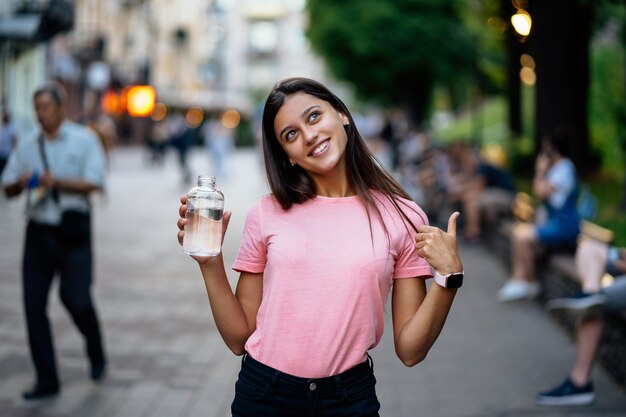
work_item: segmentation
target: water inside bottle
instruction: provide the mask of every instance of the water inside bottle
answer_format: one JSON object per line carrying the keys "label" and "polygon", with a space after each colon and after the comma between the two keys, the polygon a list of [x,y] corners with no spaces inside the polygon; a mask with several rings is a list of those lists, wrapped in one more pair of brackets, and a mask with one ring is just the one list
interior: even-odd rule
{"label": "water inside bottle", "polygon": [[186,254],[199,256],[215,256],[219,254],[221,249],[223,209],[219,208],[205,207],[194,207],[190,205],[186,214],[188,222],[185,227],[185,235],[183,245]]}

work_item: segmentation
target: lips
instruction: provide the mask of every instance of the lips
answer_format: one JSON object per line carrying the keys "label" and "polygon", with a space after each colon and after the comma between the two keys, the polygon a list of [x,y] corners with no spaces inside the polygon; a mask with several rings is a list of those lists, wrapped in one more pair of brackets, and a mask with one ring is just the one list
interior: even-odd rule
{"label": "lips", "polygon": [[330,145],[329,143],[329,139],[327,139],[316,145],[313,149],[307,156],[314,157],[318,156],[324,153],[328,149]]}

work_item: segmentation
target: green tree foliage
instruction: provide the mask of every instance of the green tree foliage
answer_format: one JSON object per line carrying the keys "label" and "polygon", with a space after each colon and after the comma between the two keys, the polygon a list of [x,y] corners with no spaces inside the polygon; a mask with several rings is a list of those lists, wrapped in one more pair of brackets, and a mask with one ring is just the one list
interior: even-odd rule
{"label": "green tree foliage", "polygon": [[459,12],[462,2],[458,0],[309,0],[307,6],[309,13],[309,23],[307,34],[315,51],[324,57],[332,73],[338,78],[352,83],[358,96],[384,104],[404,106],[417,124],[422,122],[428,114],[433,90],[436,84],[454,86],[460,78],[472,76],[476,69],[474,64],[475,52],[473,37],[462,22]]}
{"label": "green tree foliage", "polygon": [[604,170],[615,175],[623,175],[624,159],[623,151],[626,147],[623,121],[626,120],[624,102],[625,93],[624,82],[623,51],[615,44],[605,44],[594,47],[592,65],[591,101],[589,110],[590,126],[593,148],[602,155],[603,166]]}
{"label": "green tree foliage", "polygon": [[623,176],[626,146],[626,135],[624,131],[624,124],[626,120],[626,77],[625,70],[626,58],[624,41],[625,37],[625,9],[623,4],[614,4],[610,2],[602,2],[597,7],[597,14],[595,22],[596,31],[592,45],[590,102],[589,113],[592,147],[602,156],[602,168],[608,173],[618,178]]}

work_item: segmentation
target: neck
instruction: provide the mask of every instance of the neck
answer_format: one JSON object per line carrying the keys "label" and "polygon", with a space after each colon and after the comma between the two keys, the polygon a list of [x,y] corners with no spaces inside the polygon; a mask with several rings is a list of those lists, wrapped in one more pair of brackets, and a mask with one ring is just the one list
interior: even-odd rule
{"label": "neck", "polygon": [[56,139],[59,135],[61,124],[51,128],[44,128],[42,129],[45,135],[48,139]]}
{"label": "neck", "polygon": [[346,197],[355,195],[355,191],[349,183],[345,171],[330,175],[326,175],[322,177],[311,176],[315,184],[317,194],[321,196],[337,198],[340,197]]}
{"label": "neck", "polygon": [[559,156],[558,154],[553,157],[552,165],[556,164],[558,162],[564,159],[564,157],[560,155]]}

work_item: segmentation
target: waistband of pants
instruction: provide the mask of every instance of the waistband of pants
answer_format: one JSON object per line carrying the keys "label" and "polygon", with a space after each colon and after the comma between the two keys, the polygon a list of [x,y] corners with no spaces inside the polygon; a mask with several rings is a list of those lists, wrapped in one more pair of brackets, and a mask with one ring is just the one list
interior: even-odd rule
{"label": "waistband of pants", "polygon": [[56,225],[40,222],[32,219],[28,221],[28,226],[40,230],[47,230],[56,231],[60,229],[59,225]]}
{"label": "waistband of pants", "polygon": [[367,360],[360,364],[339,374],[327,377],[317,378],[307,378],[299,377],[282,372],[253,359],[247,352],[242,359],[242,372],[255,379],[259,382],[264,381],[264,385],[271,390],[288,391],[295,394],[310,393],[322,394],[333,393],[345,387],[352,386],[360,383],[373,375],[373,360],[368,353]]}

